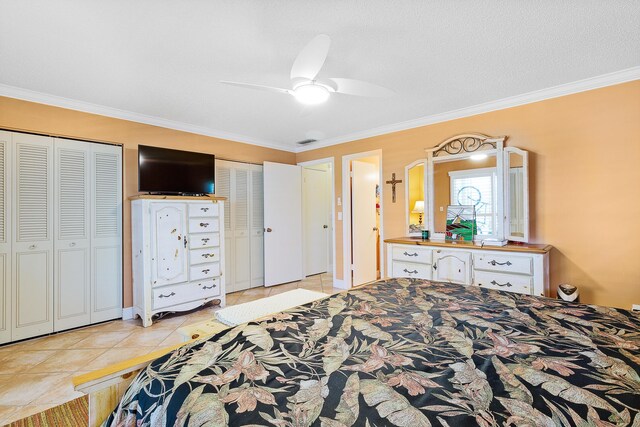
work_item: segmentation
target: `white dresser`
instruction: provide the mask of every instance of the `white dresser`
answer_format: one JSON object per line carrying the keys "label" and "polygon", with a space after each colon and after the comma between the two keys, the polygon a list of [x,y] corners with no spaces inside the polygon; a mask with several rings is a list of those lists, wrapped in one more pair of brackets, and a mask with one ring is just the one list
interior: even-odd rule
{"label": "white dresser", "polygon": [[442,282],[453,283],[539,296],[549,296],[549,256],[550,246],[533,244],[516,244],[499,247],[480,247],[470,243],[420,240],[420,238],[402,238],[385,240],[387,251],[388,275],[395,278],[400,277],[419,278]]}
{"label": "white dresser", "polygon": [[145,327],[152,325],[152,315],[163,312],[187,311],[212,301],[216,304],[225,306],[225,288],[223,272],[224,262],[224,199],[211,197],[141,196],[132,197],[132,256],[134,299],[134,315],[140,316]]}

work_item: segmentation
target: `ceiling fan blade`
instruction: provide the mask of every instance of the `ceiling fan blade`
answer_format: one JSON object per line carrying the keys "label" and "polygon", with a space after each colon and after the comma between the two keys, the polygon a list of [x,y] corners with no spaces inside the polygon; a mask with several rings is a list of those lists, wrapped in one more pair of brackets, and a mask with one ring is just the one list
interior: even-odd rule
{"label": "ceiling fan blade", "polygon": [[337,86],[336,92],[351,95],[369,97],[373,97],[384,98],[394,96],[394,92],[386,88],[370,83],[358,80],[345,78],[330,78],[329,80],[333,81]]}
{"label": "ceiling fan blade", "polygon": [[240,87],[254,89],[287,94],[293,94],[292,90],[280,88],[262,85],[239,82],[227,81],[220,81],[220,83]]}
{"label": "ceiling fan blade", "polygon": [[300,51],[293,64],[290,75],[291,79],[302,78],[310,80],[314,80],[321,69],[326,59],[331,42],[329,35],[321,34],[314,38]]}

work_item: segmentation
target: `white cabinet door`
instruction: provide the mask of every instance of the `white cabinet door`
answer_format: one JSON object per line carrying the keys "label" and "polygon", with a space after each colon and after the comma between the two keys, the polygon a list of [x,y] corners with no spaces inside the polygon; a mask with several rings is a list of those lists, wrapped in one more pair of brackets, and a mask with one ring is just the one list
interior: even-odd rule
{"label": "white cabinet door", "polygon": [[261,165],[252,165],[251,172],[250,201],[251,199],[250,212],[251,240],[251,254],[250,258],[251,268],[251,287],[259,287],[264,286],[264,213],[263,186],[263,169]]}
{"label": "white cabinet door", "polygon": [[433,279],[435,281],[449,282],[466,285],[471,284],[471,253],[467,252],[436,250],[434,254],[433,270],[434,268]]}
{"label": "white cabinet door", "polygon": [[11,132],[0,131],[0,343],[10,342],[11,338],[11,226],[10,228],[11,220],[11,158],[12,136]]}
{"label": "white cabinet door", "polygon": [[53,328],[53,262],[52,203],[53,175],[52,171],[53,145],[52,139],[48,137],[15,133],[13,137],[14,142],[13,165],[14,177],[13,200],[12,289],[13,311],[12,339],[17,340],[52,332]]}
{"label": "white cabinet door", "polygon": [[376,208],[376,188],[378,181],[378,171],[375,165],[359,161],[352,161],[352,220],[352,249],[353,271],[353,287],[377,280],[377,240],[378,234]]}
{"label": "white cabinet door", "polygon": [[90,233],[89,229],[90,211],[89,189],[90,183],[89,167],[90,163],[90,143],[60,139],[55,139],[54,144],[55,157],[54,166],[54,237],[54,330],[58,331],[89,324],[91,320],[90,277]]}
{"label": "white cabinet door", "polygon": [[91,144],[91,223],[92,227],[91,236],[91,322],[94,323],[121,317],[122,313],[122,147],[103,144]]}
{"label": "white cabinet door", "polygon": [[187,205],[183,203],[151,203],[151,234],[152,238],[151,245],[151,283],[154,287],[185,282],[189,280],[188,269],[187,236]]}

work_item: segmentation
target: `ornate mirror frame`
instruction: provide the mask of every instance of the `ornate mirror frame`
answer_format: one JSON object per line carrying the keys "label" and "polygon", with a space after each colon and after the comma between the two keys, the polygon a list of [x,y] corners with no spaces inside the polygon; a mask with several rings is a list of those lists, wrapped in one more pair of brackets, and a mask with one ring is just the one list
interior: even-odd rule
{"label": "ornate mirror frame", "polygon": [[425,200],[425,211],[427,211],[428,225],[430,232],[430,238],[436,240],[445,240],[445,233],[435,231],[434,208],[434,164],[443,162],[468,159],[474,154],[480,152],[489,155],[495,155],[496,159],[497,190],[496,223],[496,232],[493,238],[501,240],[505,239],[504,228],[505,223],[504,210],[505,203],[504,196],[504,143],[507,138],[506,136],[492,137],[482,134],[475,134],[471,133],[453,136],[434,147],[426,149],[427,159],[425,170],[425,191],[427,196]]}

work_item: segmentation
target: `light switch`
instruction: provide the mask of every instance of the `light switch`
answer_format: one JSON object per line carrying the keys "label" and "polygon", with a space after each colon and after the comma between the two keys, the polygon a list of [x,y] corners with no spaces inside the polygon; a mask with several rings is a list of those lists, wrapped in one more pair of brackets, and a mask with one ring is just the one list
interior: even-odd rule
{"label": "light switch", "polygon": [[337,200],[337,205],[340,206],[342,205],[341,201],[341,197],[338,197]]}
{"label": "light switch", "polygon": [[338,212],[338,221],[342,221],[343,219],[343,214],[342,212]]}
{"label": "light switch", "polygon": [[444,209],[441,205],[440,210],[441,213],[442,211],[443,213]]}

